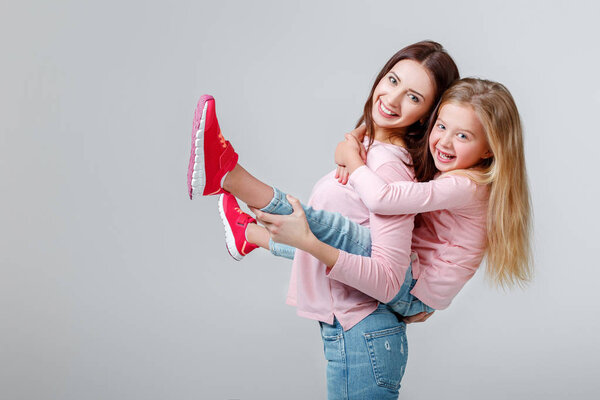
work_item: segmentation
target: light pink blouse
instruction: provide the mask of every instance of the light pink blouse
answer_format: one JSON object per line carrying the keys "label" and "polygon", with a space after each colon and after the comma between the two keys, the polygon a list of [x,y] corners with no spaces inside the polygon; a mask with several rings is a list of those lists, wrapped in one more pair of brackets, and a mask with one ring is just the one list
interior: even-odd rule
{"label": "light pink blouse", "polygon": [[441,175],[432,181],[420,183],[396,182],[389,184],[372,170],[364,166],[357,169],[351,176],[349,180],[365,204],[372,212],[381,214],[420,213],[415,219],[415,227],[413,231],[412,248],[418,255],[418,260],[412,262],[412,277],[418,280],[411,293],[426,304],[436,309],[443,309],[448,307],[452,300],[479,267],[485,252],[486,230],[486,218],[489,196],[489,187],[485,185],[478,185],[465,176],[450,174]]}

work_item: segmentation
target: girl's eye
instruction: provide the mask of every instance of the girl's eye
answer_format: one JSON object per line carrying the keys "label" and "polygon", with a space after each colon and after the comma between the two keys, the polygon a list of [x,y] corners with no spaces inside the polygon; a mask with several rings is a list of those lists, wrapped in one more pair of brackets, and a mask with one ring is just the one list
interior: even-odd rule
{"label": "girl's eye", "polygon": [[396,83],[397,85],[397,81],[395,77],[391,76],[388,77],[390,78],[388,78],[390,82],[391,83],[395,85]]}
{"label": "girl's eye", "polygon": [[418,97],[412,94],[409,94],[408,96],[412,102],[416,103],[420,102],[419,101]]}
{"label": "girl's eye", "polygon": [[468,138],[466,134],[462,133],[458,133],[457,135],[459,138],[464,140]]}
{"label": "girl's eye", "polygon": [[436,125],[438,129],[443,130],[445,130],[445,126],[443,124],[439,123]]}

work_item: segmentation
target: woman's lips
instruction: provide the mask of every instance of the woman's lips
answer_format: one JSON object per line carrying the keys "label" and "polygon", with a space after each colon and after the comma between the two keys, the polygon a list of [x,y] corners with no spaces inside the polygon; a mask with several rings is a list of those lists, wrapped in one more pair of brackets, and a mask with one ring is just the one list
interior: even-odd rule
{"label": "woman's lips", "polygon": [[398,114],[393,113],[393,111],[388,109],[382,102],[381,100],[378,100],[378,107],[377,107],[379,112],[384,118],[388,118],[389,119],[398,117]]}

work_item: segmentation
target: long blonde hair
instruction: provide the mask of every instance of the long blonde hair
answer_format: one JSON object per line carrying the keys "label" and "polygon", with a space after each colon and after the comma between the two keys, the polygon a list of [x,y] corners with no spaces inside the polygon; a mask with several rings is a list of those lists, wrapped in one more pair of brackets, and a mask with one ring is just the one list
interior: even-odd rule
{"label": "long blonde hair", "polygon": [[493,156],[474,168],[453,172],[466,175],[478,184],[490,184],[490,193],[487,220],[487,277],[502,287],[518,285],[520,286],[531,280],[533,272],[530,240],[531,232],[531,216],[530,201],[525,162],[522,128],[519,114],[513,97],[505,86],[496,82],[473,78],[463,78],[451,86],[441,98],[437,112],[445,103],[452,103],[471,106],[482,124]]}

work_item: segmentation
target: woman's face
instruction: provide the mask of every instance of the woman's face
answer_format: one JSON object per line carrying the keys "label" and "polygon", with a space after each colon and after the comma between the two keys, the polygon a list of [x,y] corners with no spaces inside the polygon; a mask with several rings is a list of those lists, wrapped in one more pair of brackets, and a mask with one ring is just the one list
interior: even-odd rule
{"label": "woman's face", "polygon": [[401,60],[393,66],[391,70],[380,80],[373,93],[373,99],[372,118],[377,128],[389,129],[406,128],[427,116],[434,102],[435,87],[426,68],[418,62],[411,60]]}
{"label": "woman's face", "polygon": [[492,156],[483,126],[471,105],[447,103],[440,108],[437,119],[429,137],[429,149],[433,157],[437,169],[442,172],[473,167],[483,160]]}

